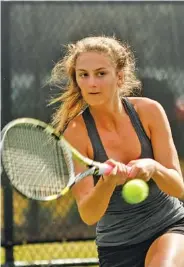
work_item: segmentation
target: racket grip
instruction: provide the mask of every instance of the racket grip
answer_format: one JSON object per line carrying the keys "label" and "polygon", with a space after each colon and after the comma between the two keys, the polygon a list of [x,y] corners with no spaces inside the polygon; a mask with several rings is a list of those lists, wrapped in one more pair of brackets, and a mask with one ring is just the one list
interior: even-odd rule
{"label": "racket grip", "polygon": [[100,175],[106,174],[104,175],[109,175],[112,171],[114,167],[108,164],[104,163],[102,164],[101,165],[99,168],[98,173]]}
{"label": "racket grip", "polygon": [[[115,166],[108,165],[110,164],[102,163],[104,164],[100,164],[102,165],[100,166],[98,171],[98,175],[104,175],[102,174],[106,175],[109,175],[112,171],[114,167]],[[126,166],[128,174],[129,175],[131,171],[131,167],[127,166]]]}

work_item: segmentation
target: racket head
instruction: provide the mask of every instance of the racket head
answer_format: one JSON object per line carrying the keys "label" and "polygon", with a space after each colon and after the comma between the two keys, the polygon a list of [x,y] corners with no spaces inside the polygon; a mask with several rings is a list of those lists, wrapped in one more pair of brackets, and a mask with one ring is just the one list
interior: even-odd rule
{"label": "racket head", "polygon": [[[84,178],[95,174],[100,175],[111,172],[112,166],[94,161],[82,155],[65,140],[63,136],[56,132],[54,128],[42,121],[30,118],[21,118],[10,122],[2,131],[1,154],[2,165],[6,174],[14,188],[22,194],[27,197],[35,200],[46,201],[52,200],[66,194],[73,185]],[[87,170],[75,176],[73,158],[87,167]]]}
{"label": "racket head", "polygon": [[1,154],[2,165],[13,187],[26,197],[33,199],[46,201],[55,199],[67,193],[75,177],[71,150],[66,145],[60,138],[60,134],[56,133],[54,128],[44,122],[30,118],[20,118],[22,119],[17,119],[9,123],[2,131]]}

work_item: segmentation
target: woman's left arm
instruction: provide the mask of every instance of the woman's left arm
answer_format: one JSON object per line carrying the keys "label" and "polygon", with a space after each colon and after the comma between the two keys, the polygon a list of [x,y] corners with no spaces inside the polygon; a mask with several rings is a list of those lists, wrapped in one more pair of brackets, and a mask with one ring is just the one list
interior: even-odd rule
{"label": "woman's left arm", "polygon": [[[144,159],[139,161],[133,161],[128,164],[133,166],[137,165],[139,170],[134,172],[133,176],[143,173],[147,173],[148,179],[150,175],[152,179],[153,179],[161,190],[170,195],[184,200],[184,182],[177,153],[172,136],[170,125],[166,114],[162,106],[157,102],[149,99],[145,99],[144,108],[147,106],[145,110],[149,111],[146,116],[146,118],[150,132],[154,156],[154,160]],[[144,167],[140,167],[145,165],[145,169]]]}

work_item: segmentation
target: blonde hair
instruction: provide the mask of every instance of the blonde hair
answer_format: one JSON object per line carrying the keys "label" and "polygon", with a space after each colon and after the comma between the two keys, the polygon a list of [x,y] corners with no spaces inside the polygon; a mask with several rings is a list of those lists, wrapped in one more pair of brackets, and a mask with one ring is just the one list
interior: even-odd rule
{"label": "blonde hair", "polygon": [[[119,41],[114,37],[98,36],[100,37],[89,37],[79,40],[75,44],[71,44],[67,45],[67,52],[64,58],[59,61],[54,67],[51,74],[50,84],[54,85],[62,89],[64,89],[64,93],[60,96],[51,101],[51,103],[61,102],[61,105],[54,114],[53,117],[52,123],[56,128],[57,130],[62,132],[68,123],[86,107],[86,104],[81,94],[80,89],[77,84],[76,79],[75,69],[76,61],[79,55],[84,52],[88,52],[92,51],[102,53],[108,55],[114,64],[117,70],[123,70],[123,83],[119,91],[120,97],[128,96],[128,95],[132,94],[135,89],[139,90],[141,87],[140,81],[136,78],[135,71],[135,59],[133,54],[128,45],[124,44]],[[61,85],[63,81],[68,83],[64,87]]]}

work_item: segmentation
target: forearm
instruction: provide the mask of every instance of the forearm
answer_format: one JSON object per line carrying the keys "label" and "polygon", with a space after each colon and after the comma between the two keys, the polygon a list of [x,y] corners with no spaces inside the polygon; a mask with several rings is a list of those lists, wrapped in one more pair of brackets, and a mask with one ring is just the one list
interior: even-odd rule
{"label": "forearm", "polygon": [[94,188],[78,203],[78,207],[80,215],[82,219],[86,224],[90,225],[94,224],[100,220],[100,219],[104,214],[108,206],[111,197],[114,190],[116,186],[114,182],[111,182],[111,180],[106,181],[101,178],[100,178],[98,182]]}
{"label": "forearm", "polygon": [[169,169],[160,164],[161,163],[156,162],[156,170],[152,178],[154,178],[153,179],[161,190],[166,193],[172,196],[182,199],[184,199],[184,183],[183,179],[179,173],[175,170],[173,169]]}

